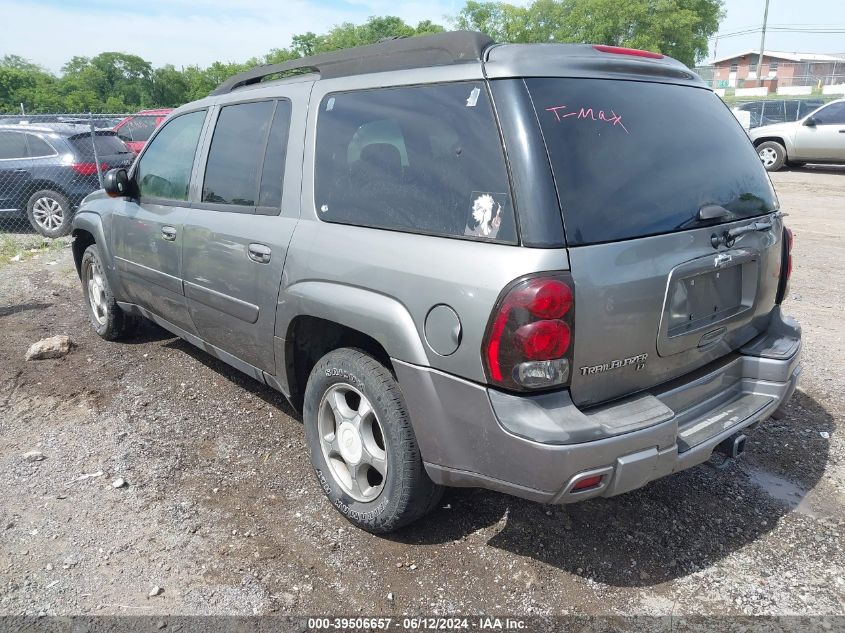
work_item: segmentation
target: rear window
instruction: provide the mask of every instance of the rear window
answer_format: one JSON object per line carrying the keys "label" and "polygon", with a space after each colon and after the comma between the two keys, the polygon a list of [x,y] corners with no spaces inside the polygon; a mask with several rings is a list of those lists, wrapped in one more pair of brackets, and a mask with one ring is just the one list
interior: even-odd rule
{"label": "rear window", "polygon": [[508,178],[499,134],[485,86],[480,81],[448,84],[390,88],[327,95],[322,101],[318,117],[315,198],[320,220],[417,233],[513,243],[517,238]]}
{"label": "rear window", "polygon": [[776,208],[777,201],[765,171],[748,138],[730,111],[712,91],[668,84],[613,80],[540,78],[527,80],[549,153],[561,205],[568,244],[577,245],[622,240],[677,231],[695,226],[699,208],[709,205],[720,205],[732,212],[731,220],[768,213]]}
{"label": "rear window", "polygon": [[[94,138],[98,157],[110,156],[131,153],[123,141],[112,133],[96,132]],[[86,134],[77,136],[70,139],[71,142],[78,151],[82,159],[94,160],[94,152],[91,135],[87,132]]]}

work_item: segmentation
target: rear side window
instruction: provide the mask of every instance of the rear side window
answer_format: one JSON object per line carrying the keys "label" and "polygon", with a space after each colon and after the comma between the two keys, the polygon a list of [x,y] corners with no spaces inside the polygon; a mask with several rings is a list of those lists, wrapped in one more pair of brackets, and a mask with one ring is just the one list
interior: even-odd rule
{"label": "rear side window", "polygon": [[28,134],[26,139],[28,144],[29,156],[33,158],[53,156],[57,153],[46,141],[39,137],[32,134]]}
{"label": "rear side window", "polygon": [[128,120],[125,124],[119,127],[117,131],[121,139],[125,141],[139,141],[143,142],[147,141],[156,128],[159,117],[155,116],[134,116]]}
{"label": "rear side window", "polygon": [[[96,144],[97,155],[101,158],[121,154],[127,154],[132,153],[118,136],[111,132],[107,133],[97,132],[94,137],[94,144]],[[89,132],[69,139],[78,153],[83,160],[89,160],[93,161],[95,157],[91,136]]]}
{"label": "rear side window", "polygon": [[786,122],[785,107],[785,103],[782,101],[767,101],[764,106],[763,115],[767,121],[767,123]]}
{"label": "rear side window", "polygon": [[205,109],[182,115],[170,120],[149,144],[137,163],[135,176],[142,197],[149,197],[180,201],[187,200],[190,182],[198,141],[206,115]]}
{"label": "rear side window", "polygon": [[771,212],[778,206],[771,184],[745,132],[719,97],[709,90],[677,85],[617,80],[538,78],[526,80],[545,139],[556,182],[568,244],[579,245],[628,239],[677,231],[696,226],[698,210],[707,205],[721,205],[730,211],[729,221]]}
{"label": "rear side window", "polygon": [[246,206],[256,206],[263,155],[275,105],[274,101],[263,101],[225,106],[220,111],[211,144],[207,161],[202,193],[202,202]]}
{"label": "rear side window", "polygon": [[4,132],[0,131],[0,159],[15,159],[27,157],[27,150],[25,134],[16,132]]}
{"label": "rear side window", "polygon": [[284,178],[287,144],[291,113],[291,104],[287,101],[278,101],[272,124],[268,138],[260,184],[258,206],[277,210],[281,208],[282,187]]}
{"label": "rear side window", "polygon": [[785,102],[785,121],[796,121],[799,117],[798,111],[800,102],[798,101],[789,100]]}
{"label": "rear side window", "polygon": [[322,101],[318,118],[315,175],[315,201],[319,216],[324,221],[444,236],[461,237],[513,243],[517,239],[508,178],[500,139],[485,86],[478,81],[448,84],[380,89],[328,95]]}

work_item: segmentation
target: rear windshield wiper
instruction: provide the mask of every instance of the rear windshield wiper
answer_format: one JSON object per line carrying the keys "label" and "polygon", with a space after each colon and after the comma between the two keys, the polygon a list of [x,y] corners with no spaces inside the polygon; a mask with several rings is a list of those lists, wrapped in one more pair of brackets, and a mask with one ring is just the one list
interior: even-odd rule
{"label": "rear windshield wiper", "polygon": [[711,237],[711,242],[714,248],[717,248],[720,244],[724,244],[728,248],[732,247],[737,238],[742,235],[753,232],[761,232],[773,229],[773,222],[770,220],[756,221],[746,225],[729,229],[720,235],[715,233]]}

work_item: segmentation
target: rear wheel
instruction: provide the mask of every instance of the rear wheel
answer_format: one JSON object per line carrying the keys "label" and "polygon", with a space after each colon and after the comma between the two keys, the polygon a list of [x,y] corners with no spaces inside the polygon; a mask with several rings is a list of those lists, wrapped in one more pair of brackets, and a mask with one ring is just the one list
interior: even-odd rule
{"label": "rear wheel", "polygon": [[359,350],[345,348],[330,352],[319,361],[311,372],[306,388],[303,415],[310,454],[320,486],[335,508],[354,525],[372,533],[389,532],[408,524],[426,514],[439,500],[443,488],[433,483],[426,474],[401,391],[391,372],[371,356]]}
{"label": "rear wheel", "polygon": [[40,190],[31,195],[27,203],[27,213],[29,221],[35,230],[45,237],[54,238],[66,235],[70,232],[72,219],[70,205],[67,197],[60,193],[52,190]]}
{"label": "rear wheel", "polygon": [[783,145],[774,141],[766,141],[757,146],[757,152],[764,167],[768,171],[773,172],[782,168],[786,160],[786,151]]}
{"label": "rear wheel", "polygon": [[107,340],[115,340],[126,337],[134,333],[137,329],[140,319],[127,314],[118,306],[107,279],[96,243],[92,244],[84,251],[80,266],[80,276],[88,314],[92,325],[97,334]]}

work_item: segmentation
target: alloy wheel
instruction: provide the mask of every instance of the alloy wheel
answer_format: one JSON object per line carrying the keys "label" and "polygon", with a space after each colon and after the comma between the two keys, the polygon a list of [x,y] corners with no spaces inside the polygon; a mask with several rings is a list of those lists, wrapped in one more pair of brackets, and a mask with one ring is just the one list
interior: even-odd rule
{"label": "alloy wheel", "polygon": [[767,147],[760,150],[758,154],[765,167],[769,167],[773,165],[777,161],[778,157],[777,153],[772,147]]}
{"label": "alloy wheel", "polygon": [[53,198],[45,196],[37,199],[33,205],[33,217],[37,225],[41,228],[49,231],[53,231],[61,226],[64,220],[64,210],[61,204]]}
{"label": "alloy wheel", "polygon": [[370,402],[358,389],[346,383],[335,383],[324,393],[319,406],[317,424],[322,452],[333,478],[350,497],[361,502],[369,502],[378,497],[385,484],[388,466],[386,446],[382,427]]}
{"label": "alloy wheel", "polygon": [[105,282],[102,268],[98,260],[94,259],[88,267],[86,277],[86,283],[88,294],[88,298],[94,317],[100,325],[105,325],[108,315],[108,308],[105,289]]}

